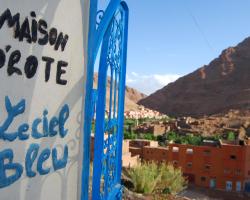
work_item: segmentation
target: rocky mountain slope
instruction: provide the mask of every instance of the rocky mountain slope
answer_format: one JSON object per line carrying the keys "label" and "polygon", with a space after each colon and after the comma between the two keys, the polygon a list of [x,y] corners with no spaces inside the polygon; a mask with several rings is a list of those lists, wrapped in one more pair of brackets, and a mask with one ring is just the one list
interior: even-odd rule
{"label": "rocky mountain slope", "polygon": [[154,110],[173,116],[198,116],[209,115],[228,111],[230,109],[250,109],[250,37],[234,47],[231,47],[223,51],[219,57],[215,59],[208,65],[206,65],[168,85],[149,96],[139,101],[139,104]]}
{"label": "rocky mountain slope", "polygon": [[[137,102],[142,99],[146,97],[146,95],[140,92],[133,88],[126,86],[125,101],[125,111],[133,110],[137,110],[138,109],[138,105]],[[110,78],[108,78],[107,87],[106,103],[107,102],[109,102],[109,98],[110,84]],[[94,88],[97,88],[98,79],[98,75],[99,74],[95,73],[94,78]],[[107,106],[108,108],[108,105]]]}

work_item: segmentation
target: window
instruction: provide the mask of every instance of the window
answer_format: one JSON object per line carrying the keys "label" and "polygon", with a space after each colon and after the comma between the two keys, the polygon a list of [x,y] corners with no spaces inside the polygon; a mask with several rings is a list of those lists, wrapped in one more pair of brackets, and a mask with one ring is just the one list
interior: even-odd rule
{"label": "window", "polygon": [[173,147],[172,151],[175,152],[179,152],[179,147]]}
{"label": "window", "polygon": [[230,174],[230,170],[228,169],[224,169],[224,174]]}
{"label": "window", "polygon": [[239,169],[238,168],[235,172],[235,174],[239,176],[240,174],[241,176],[241,170]]}
{"label": "window", "polygon": [[236,191],[239,192],[241,191],[241,181],[237,181],[236,184]]}
{"label": "window", "polygon": [[214,178],[210,179],[210,188],[216,188],[216,180],[217,179]]}
{"label": "window", "polygon": [[232,185],[233,187],[232,181],[226,181],[226,191],[231,191],[232,189]]}
{"label": "window", "polygon": [[244,146],[245,144],[244,140],[240,140],[239,143],[240,146]]}
{"label": "window", "polygon": [[236,160],[236,155],[230,155],[230,159],[235,160]]}
{"label": "window", "polygon": [[204,182],[206,181],[206,177],[201,177],[201,181]]}
{"label": "window", "polygon": [[193,149],[190,148],[186,150],[186,153],[190,155],[194,154],[193,153]]}
{"label": "window", "polygon": [[176,160],[174,160],[173,163],[174,166],[178,165],[178,161]]}
{"label": "window", "polygon": [[192,162],[188,162],[187,165],[188,168],[192,168]]}
{"label": "window", "polygon": [[210,170],[211,166],[212,165],[205,165],[205,170]]}

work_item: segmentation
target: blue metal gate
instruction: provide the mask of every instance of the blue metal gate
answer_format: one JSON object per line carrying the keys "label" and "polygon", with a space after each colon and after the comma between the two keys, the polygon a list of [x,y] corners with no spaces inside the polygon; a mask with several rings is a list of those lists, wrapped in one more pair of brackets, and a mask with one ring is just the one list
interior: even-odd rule
{"label": "blue metal gate", "polygon": [[[93,176],[92,187],[92,200],[110,200],[121,199],[122,195],[121,177],[122,161],[123,122],[124,118],[124,102],[125,90],[126,68],[127,47],[128,13],[128,9],[126,3],[119,0],[110,0],[105,10],[98,10],[98,4],[97,0],[90,0],[90,15],[89,46],[88,67],[87,76],[92,78],[87,78],[86,87],[86,94],[87,102],[93,102],[93,70],[95,61],[100,44],[101,44],[101,52],[99,69],[98,74],[98,88],[95,92],[97,96],[96,109],[96,119],[94,151]],[[82,200],[88,200],[88,187],[89,165],[89,158],[90,152],[84,152],[83,172],[82,183]],[[85,105],[84,145],[85,149],[89,149],[92,112],[93,106]],[[92,24],[90,19],[97,19],[98,22]],[[106,89],[108,83],[110,87],[108,92]],[[109,102],[106,102],[106,96],[109,96]]]}
{"label": "blue metal gate", "polygon": [[[94,150],[94,159],[92,197],[97,200],[105,199],[121,199],[121,187],[120,182],[122,159],[123,122],[124,114],[124,102],[125,84],[126,64],[127,32],[127,12],[122,4],[114,15],[103,38],[99,70],[98,81],[98,93],[96,111],[96,126]],[[108,93],[106,90],[107,84],[110,85]],[[106,102],[106,96],[109,95],[109,102]],[[106,110],[109,110],[107,115],[105,118]],[[109,81],[107,75],[109,75]]]}

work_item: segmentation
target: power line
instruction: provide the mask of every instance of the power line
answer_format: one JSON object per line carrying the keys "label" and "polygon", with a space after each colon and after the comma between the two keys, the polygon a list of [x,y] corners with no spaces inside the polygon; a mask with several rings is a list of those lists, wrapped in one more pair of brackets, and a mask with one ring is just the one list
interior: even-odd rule
{"label": "power line", "polygon": [[199,24],[197,19],[191,11],[186,5],[185,7],[189,15],[194,23],[194,24],[201,35],[205,43],[212,52],[214,52],[214,48],[213,47],[209,41],[206,35],[203,30]]}

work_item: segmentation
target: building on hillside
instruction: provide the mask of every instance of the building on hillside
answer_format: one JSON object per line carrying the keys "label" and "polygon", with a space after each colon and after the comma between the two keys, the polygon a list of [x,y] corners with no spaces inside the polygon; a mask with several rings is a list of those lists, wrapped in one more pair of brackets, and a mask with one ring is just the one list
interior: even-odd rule
{"label": "building on hillside", "polygon": [[152,119],[152,118],[159,119],[166,118],[166,115],[164,115],[160,113],[157,111],[151,110],[146,108],[142,106],[140,106],[139,105],[138,110],[133,110],[127,111],[124,113],[124,117],[127,119],[143,119],[147,118]]}
{"label": "building on hillside", "polygon": [[158,147],[158,142],[156,141],[145,140],[141,139],[136,139],[138,140],[128,140],[129,142],[129,151],[131,152],[131,156],[137,156],[137,154],[140,158],[144,158],[142,157],[143,155],[143,148],[147,146],[154,147]]}
{"label": "building on hillside", "polygon": [[136,127],[135,132],[138,134],[142,134],[149,133],[156,137],[162,135],[166,133],[166,126],[162,123],[151,123],[147,122],[149,123],[144,123]]}
{"label": "building on hillside", "polygon": [[218,144],[214,143],[215,144],[208,143],[205,145],[199,146],[176,144],[170,144],[166,147],[160,147],[147,145],[142,147],[142,152],[140,156],[143,161],[154,161],[160,163],[164,162],[173,164],[176,167],[180,167],[182,170],[184,175],[188,178],[189,182],[198,186],[228,191],[234,191],[239,192],[243,191],[250,192],[250,147],[249,143],[244,145],[235,145],[222,142]]}

